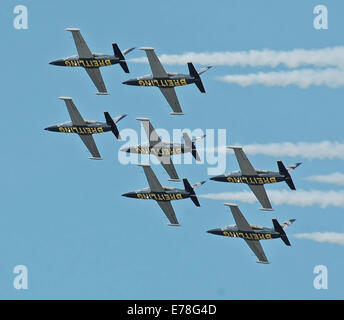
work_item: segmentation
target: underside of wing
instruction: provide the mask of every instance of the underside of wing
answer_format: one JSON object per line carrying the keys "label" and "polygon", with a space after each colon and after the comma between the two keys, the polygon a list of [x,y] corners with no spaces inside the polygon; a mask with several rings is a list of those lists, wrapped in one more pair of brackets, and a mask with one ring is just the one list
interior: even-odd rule
{"label": "underside of wing", "polygon": [[145,51],[151,68],[153,76],[156,78],[163,77],[167,77],[168,75],[167,73],[163,67],[160,61],[156,55],[153,48],[144,47],[140,48],[140,49]]}
{"label": "underside of wing", "polygon": [[183,112],[179,103],[179,101],[175,91],[174,88],[159,88],[162,93],[172,109],[175,114],[183,114]]}
{"label": "underside of wing", "polygon": [[81,126],[86,125],[86,124],[72,100],[72,98],[68,97],[59,97],[59,99],[64,100],[73,125],[76,125]]}
{"label": "underside of wing", "polygon": [[245,154],[241,147],[229,147],[232,148],[234,150],[238,163],[240,167],[241,173],[244,175],[256,175],[257,173],[248,159]]}
{"label": "underside of wing", "polygon": [[138,165],[141,166],[142,166],[151,190],[153,192],[163,192],[164,190],[156,176],[153,171],[149,165],[141,164]]}
{"label": "underside of wing", "polygon": [[170,202],[161,201],[157,201],[158,204],[165,214],[169,220],[172,226],[173,225],[179,225],[179,223],[176,216],[173,208]]}
{"label": "underside of wing", "polygon": [[268,197],[265,189],[263,185],[249,185],[249,186],[251,190],[254,194],[258,200],[261,204],[262,205],[262,209],[268,209],[272,210],[272,207],[270,201]]}
{"label": "underside of wing", "polygon": [[90,152],[92,156],[93,159],[97,159],[100,160],[101,158],[101,157],[98,150],[94,140],[92,136],[93,135],[79,135],[79,136]]}
{"label": "underside of wing", "polygon": [[254,253],[257,256],[258,260],[257,262],[267,264],[269,264],[269,262],[259,241],[260,240],[245,240],[248,245],[250,248]]}
{"label": "underside of wing", "polygon": [[224,204],[228,206],[229,206],[235,221],[237,226],[239,230],[244,231],[252,231],[252,228],[247,221],[237,205],[236,204],[226,203]]}
{"label": "underside of wing", "polygon": [[73,38],[78,52],[79,58],[92,58],[93,56],[92,52],[91,52],[81,34],[79,29],[75,28],[67,28],[66,30],[72,32]]}
{"label": "underside of wing", "polygon": [[98,94],[108,94],[106,87],[104,82],[100,71],[99,68],[85,68],[86,71],[91,79],[98,90]]}
{"label": "underside of wing", "polygon": [[179,180],[179,178],[173,163],[171,157],[169,156],[160,156],[162,157],[157,156],[158,160],[159,160],[166,171],[171,179]]}
{"label": "underside of wing", "polygon": [[161,141],[160,137],[159,137],[154,128],[150,122],[151,121],[147,118],[137,118],[137,120],[140,120],[145,131],[148,139],[149,139],[149,142],[150,146],[153,146]]}

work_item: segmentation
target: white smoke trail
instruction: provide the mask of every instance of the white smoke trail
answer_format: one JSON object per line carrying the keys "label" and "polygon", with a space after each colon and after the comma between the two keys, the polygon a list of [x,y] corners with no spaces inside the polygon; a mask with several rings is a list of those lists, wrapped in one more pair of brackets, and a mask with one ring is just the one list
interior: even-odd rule
{"label": "white smoke trail", "polygon": [[325,175],[316,175],[310,176],[304,179],[311,181],[323,183],[335,184],[341,186],[343,186],[344,184],[344,174],[339,172],[336,172],[331,174]]}
{"label": "white smoke trail", "polygon": [[294,85],[304,89],[308,88],[310,86],[321,86],[323,85],[332,88],[337,88],[344,85],[344,69],[340,68],[329,68],[325,69],[305,69],[288,71],[268,72],[263,72],[240,75],[237,74],[218,77],[218,80],[228,83],[233,83],[244,87],[259,84],[269,86],[280,86],[284,87],[290,85]]}
{"label": "white smoke trail", "polygon": [[[329,206],[340,207],[344,207],[344,190],[334,191],[311,190],[309,191],[299,189],[295,191],[281,190],[268,190],[267,193],[272,203],[276,205],[291,205],[303,207],[310,206],[320,206],[321,208],[325,208]],[[230,201],[239,201],[247,203],[253,203],[257,201],[253,193],[249,191],[243,191],[239,192],[231,192],[207,194],[199,195],[199,197],[209,199],[215,200]]]}
{"label": "white smoke trail", "polygon": [[294,235],[294,237],[301,239],[305,239],[312,240],[317,242],[326,243],[336,243],[334,244],[344,245],[344,233],[328,232],[316,232],[312,233],[302,233]]}
{"label": "white smoke trail", "polygon": [[[327,141],[322,141],[318,142],[298,142],[294,143],[290,142],[285,142],[261,144],[254,143],[254,144],[243,145],[244,152],[248,155],[265,155],[273,157],[294,157],[306,159],[344,159],[344,143],[333,141],[335,142]],[[199,149],[198,151],[226,153],[233,153],[233,151],[225,146],[223,146],[216,148]]]}
{"label": "white smoke trail", "polygon": [[[319,49],[297,49],[286,51],[277,51],[268,49],[243,51],[221,52],[203,52],[199,53],[193,52],[189,52],[181,54],[170,55],[164,54],[159,56],[160,61],[164,64],[171,65],[183,65],[190,61],[196,64],[219,66],[242,66],[263,67],[261,66],[275,67],[279,65],[284,65],[289,68],[298,68],[296,67],[311,65],[321,67],[331,66],[334,67],[344,67],[344,46],[336,46]],[[130,62],[139,63],[147,63],[147,57],[129,59]]]}

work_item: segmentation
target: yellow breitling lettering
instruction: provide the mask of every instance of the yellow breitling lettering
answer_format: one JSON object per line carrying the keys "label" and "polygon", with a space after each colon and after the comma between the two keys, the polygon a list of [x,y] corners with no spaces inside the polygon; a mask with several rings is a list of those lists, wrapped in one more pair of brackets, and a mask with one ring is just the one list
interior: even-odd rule
{"label": "yellow breitling lettering", "polygon": [[99,67],[104,66],[105,66],[105,64],[104,60],[98,60]]}
{"label": "yellow breitling lettering", "polygon": [[93,128],[95,127],[91,128],[92,132],[93,133],[97,133],[97,128]]}
{"label": "yellow breitling lettering", "polygon": [[263,184],[263,179],[259,177],[257,178],[258,184]]}
{"label": "yellow breitling lettering", "polygon": [[165,194],[165,200],[170,201],[171,199],[169,194]]}
{"label": "yellow breitling lettering", "polygon": [[151,86],[151,81],[149,80],[145,80],[144,83],[145,86]]}
{"label": "yellow breitling lettering", "polygon": [[226,231],[224,231],[223,234],[225,236],[230,236],[228,232]]}
{"label": "yellow breitling lettering", "polygon": [[65,131],[66,130],[62,127],[59,127],[59,131],[64,133]]}
{"label": "yellow breitling lettering", "polygon": [[174,86],[180,86],[180,84],[179,80],[173,80],[174,84]]}
{"label": "yellow breitling lettering", "polygon": [[233,182],[233,178],[231,177],[227,177],[227,181],[229,182]]}
{"label": "yellow breitling lettering", "polygon": [[98,127],[97,129],[98,133],[103,133],[104,132],[102,127]]}
{"label": "yellow breitling lettering", "polygon": [[138,193],[137,196],[137,198],[142,199],[143,198],[142,194]]}
{"label": "yellow breitling lettering", "polygon": [[93,60],[93,63],[94,67],[99,67],[99,64],[97,60]]}
{"label": "yellow breitling lettering", "polygon": [[183,199],[181,194],[176,194],[176,199],[178,200]]}
{"label": "yellow breitling lettering", "polygon": [[185,77],[184,79],[180,79],[180,85],[186,85],[187,83]]}
{"label": "yellow breitling lettering", "polygon": [[270,183],[269,178],[265,178],[264,176],[263,180],[264,184],[269,183]]}
{"label": "yellow breitling lettering", "polygon": [[91,134],[92,133],[91,129],[87,127],[86,130],[88,134]]}
{"label": "yellow breitling lettering", "polygon": [[277,181],[276,182],[276,177],[271,177],[270,180],[271,183],[276,183]]}
{"label": "yellow breitling lettering", "polygon": [[265,237],[265,239],[272,239],[271,234],[266,234]]}
{"label": "yellow breitling lettering", "polygon": [[70,66],[71,65],[69,61],[65,61],[65,65],[68,66]]}
{"label": "yellow breitling lettering", "polygon": [[167,80],[169,86],[172,87],[174,86],[173,81],[169,79],[170,80]]}
{"label": "yellow breitling lettering", "polygon": [[253,234],[253,239],[255,240],[259,240],[259,238],[257,234],[253,233],[252,236]]}
{"label": "yellow breitling lettering", "polygon": [[171,194],[170,196],[171,200],[176,200],[176,198],[174,194]]}
{"label": "yellow breitling lettering", "polygon": [[138,83],[140,86],[145,86],[145,82],[143,80],[139,80]]}
{"label": "yellow breitling lettering", "polygon": [[111,61],[108,59],[106,59],[105,62],[106,65],[111,65]]}

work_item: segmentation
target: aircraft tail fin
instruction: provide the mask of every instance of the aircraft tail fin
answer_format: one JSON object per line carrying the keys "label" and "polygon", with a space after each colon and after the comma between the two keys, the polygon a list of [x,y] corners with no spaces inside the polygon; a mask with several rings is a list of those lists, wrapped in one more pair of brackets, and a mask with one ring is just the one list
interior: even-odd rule
{"label": "aircraft tail fin", "polygon": [[113,119],[107,111],[105,111],[104,114],[106,121],[106,122],[110,127],[111,125],[111,130],[118,140],[121,140],[121,137],[119,133],[118,129],[116,125],[116,123],[126,116],[127,115],[122,115],[118,117]]}
{"label": "aircraft tail fin", "polygon": [[114,54],[119,60],[119,63],[122,68],[125,71],[123,72],[129,73],[129,70],[124,56],[116,43],[112,43]]}
{"label": "aircraft tail fin", "polygon": [[192,156],[198,161],[200,161],[201,160],[197,151],[195,143],[198,140],[191,140],[189,136],[186,132],[183,132],[183,135],[185,143],[185,149],[189,151],[190,150],[191,150]]}
{"label": "aircraft tail fin", "polygon": [[285,176],[285,181],[291,190],[296,190],[295,186],[291,177],[288,170],[287,170],[282,161],[278,160],[277,162],[279,170],[279,173],[284,176]]}
{"label": "aircraft tail fin", "polygon": [[[200,77],[200,73],[198,72],[197,72],[195,68],[191,62],[189,62],[187,63],[188,67],[190,76],[194,77],[195,79],[195,83],[199,90],[203,93],[205,93],[205,90]],[[209,69],[209,68],[203,71],[201,70],[203,69],[199,70],[203,72],[200,72],[202,73]]]}
{"label": "aircraft tail fin", "polygon": [[[288,246],[292,246],[291,245],[287,236],[282,226],[278,223],[277,219],[272,219],[273,224],[276,232],[280,233],[281,240]],[[291,223],[290,224],[295,221],[295,219],[288,221]]]}
{"label": "aircraft tail fin", "polygon": [[183,178],[183,180],[185,191],[189,193],[190,194],[190,198],[197,207],[200,207],[200,205],[197,197],[194,191],[194,189],[190,184],[186,178]]}

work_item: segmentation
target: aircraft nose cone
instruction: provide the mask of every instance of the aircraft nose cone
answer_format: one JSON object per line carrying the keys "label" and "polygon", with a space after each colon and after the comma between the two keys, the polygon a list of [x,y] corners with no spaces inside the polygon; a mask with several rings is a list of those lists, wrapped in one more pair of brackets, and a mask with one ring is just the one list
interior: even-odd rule
{"label": "aircraft nose cone", "polygon": [[54,65],[59,66],[60,65],[64,65],[64,60],[62,59],[59,59],[49,62],[50,65]]}
{"label": "aircraft nose cone", "polygon": [[220,229],[216,228],[217,229],[211,229],[207,231],[207,233],[214,234],[219,234]]}
{"label": "aircraft nose cone", "polygon": [[120,151],[130,153],[130,148],[121,148]]}
{"label": "aircraft nose cone", "polygon": [[134,85],[136,81],[135,79],[131,79],[127,80],[121,83],[123,84],[130,85]]}
{"label": "aircraft nose cone", "polygon": [[211,177],[210,180],[217,181],[224,181],[225,179],[225,175],[219,175],[217,176]]}
{"label": "aircraft nose cone", "polygon": [[122,194],[122,196],[127,197],[133,197],[134,192],[133,194],[133,192],[129,192]]}

